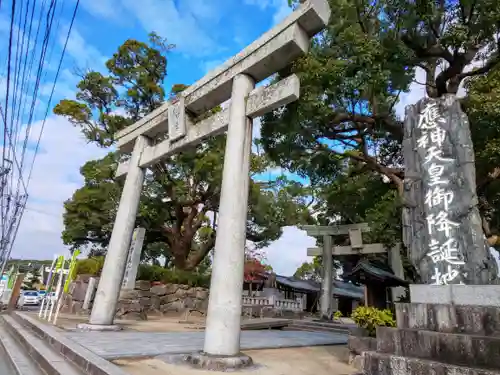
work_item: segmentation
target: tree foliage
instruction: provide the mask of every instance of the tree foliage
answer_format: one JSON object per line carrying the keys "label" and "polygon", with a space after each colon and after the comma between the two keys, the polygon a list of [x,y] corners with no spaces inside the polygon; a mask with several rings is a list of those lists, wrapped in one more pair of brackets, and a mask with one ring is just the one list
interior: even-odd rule
{"label": "tree foliage", "polygon": [[23,290],[31,290],[36,289],[36,287],[40,284],[41,280],[41,275],[39,269],[35,268],[33,268],[30,273],[30,275],[29,279],[23,282],[22,287]]}
{"label": "tree foliage", "polygon": [[499,246],[498,236],[500,227],[500,137],[500,67],[497,66],[484,75],[473,78],[467,84],[468,94],[464,100],[464,107],[469,117],[472,137],[474,144],[477,181],[477,192],[479,199],[479,205],[483,218],[483,227],[491,245]]}
{"label": "tree foliage", "polygon": [[[166,258],[164,266],[173,265],[179,269],[192,270],[199,265],[214,246],[216,235],[224,154],[225,135],[208,138],[199,145],[154,165],[146,175],[136,225],[147,228],[143,258],[157,262],[157,258],[163,254]],[[88,141],[103,147],[114,145],[116,132],[135,122],[159,106],[165,99],[163,83],[167,73],[167,52],[173,47],[155,34],[151,34],[149,44],[130,39],[126,41],[106,64],[108,75],[92,71],[85,73],[77,87],[76,100],[66,99],[56,105],[54,113],[65,117],[84,134]],[[114,175],[118,163],[128,156],[112,152],[102,159],[89,161],[80,169],[85,183],[65,204],[63,241],[73,247],[90,246],[94,255],[103,254],[110,238],[123,183],[115,180]],[[308,220],[308,210],[304,203],[302,187],[281,177],[273,182],[251,179],[247,226],[247,238],[260,248],[281,236],[281,226],[291,225]],[[251,161],[251,175],[255,176],[267,170],[271,164],[266,156],[253,154]],[[168,97],[173,98],[188,86],[177,84],[172,89]],[[208,115],[219,109],[215,108]]]}
{"label": "tree foliage", "polygon": [[321,257],[314,257],[312,262],[304,262],[295,272],[293,276],[296,278],[303,280],[309,280],[317,282],[321,282],[322,278],[322,269],[323,269]]}
{"label": "tree foliage", "polygon": [[[404,170],[401,151],[402,121],[395,113],[401,93],[408,92],[411,83],[417,81],[425,87],[426,94],[431,97],[459,93],[460,88],[465,86],[467,95],[462,104],[470,117],[478,169],[478,191],[483,202],[480,208],[485,222],[483,226],[492,244],[500,222],[494,218],[498,173],[494,161],[500,157],[498,130],[498,90],[500,3],[494,0],[477,1],[473,0],[433,1],[383,0],[374,2],[365,0],[330,0],[332,14],[327,30],[313,41],[310,54],[300,59],[282,72],[278,78],[296,72],[301,78],[301,98],[284,109],[265,116],[261,133],[264,149],[277,164],[307,178],[331,195],[329,211],[336,211],[335,206],[343,205],[342,219],[351,222],[377,216],[394,224],[392,232],[400,234],[390,212],[396,214],[403,189]],[[359,191],[366,196],[362,203],[338,198],[340,190],[343,196],[353,196]],[[400,193],[396,194],[381,185],[379,180],[383,175],[388,178],[390,188]],[[371,210],[361,206],[370,200],[370,191],[373,187]]]}
{"label": "tree foliage", "polygon": [[[308,280],[316,282],[321,282],[323,278],[323,265],[321,256],[315,256],[312,261],[308,262],[304,262],[298,267],[293,276],[296,278],[303,280]],[[342,262],[337,258],[332,260],[333,274],[333,280],[337,277],[338,273],[342,266]]]}
{"label": "tree foliage", "polygon": [[260,280],[262,275],[266,270],[265,266],[260,260],[256,259],[250,259],[250,258],[245,260],[244,267],[244,281],[247,282],[252,282],[258,280]]}

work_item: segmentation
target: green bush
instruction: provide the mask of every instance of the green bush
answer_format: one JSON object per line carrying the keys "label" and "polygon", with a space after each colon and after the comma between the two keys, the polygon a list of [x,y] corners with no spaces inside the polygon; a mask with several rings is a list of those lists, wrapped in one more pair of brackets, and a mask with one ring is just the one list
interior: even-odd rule
{"label": "green bush", "polygon": [[[171,269],[167,269],[159,266],[144,264],[139,264],[136,280],[145,280],[155,282],[183,284],[193,286],[208,287],[210,282],[210,274],[202,274],[195,272],[186,271]],[[104,263],[104,257],[94,257],[92,258],[79,260],[77,263],[76,275],[85,274],[99,276],[102,270]]]}
{"label": "green bush", "polygon": [[362,328],[366,329],[370,337],[376,337],[376,327],[383,326],[394,327],[396,324],[391,311],[388,309],[381,310],[373,307],[360,306],[354,310],[351,317],[358,326]]}
{"label": "green bush", "polygon": [[178,270],[174,269],[167,269],[160,266],[140,264],[138,269],[137,280],[147,280],[152,282],[157,281],[157,282],[181,284],[193,286],[208,287],[210,282],[210,274],[200,274],[196,272]]}
{"label": "green bush", "polygon": [[343,317],[343,315],[341,311],[336,311],[334,314],[334,319],[338,319],[337,320]]}
{"label": "green bush", "polygon": [[103,267],[104,263],[104,256],[94,257],[86,259],[82,259],[77,261],[76,271],[76,275],[86,274],[95,276],[99,276]]}

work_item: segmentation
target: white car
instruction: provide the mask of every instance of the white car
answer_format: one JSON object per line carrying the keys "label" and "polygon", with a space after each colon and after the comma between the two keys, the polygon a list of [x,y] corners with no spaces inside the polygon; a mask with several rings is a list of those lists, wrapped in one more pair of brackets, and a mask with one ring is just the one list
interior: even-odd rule
{"label": "white car", "polygon": [[21,307],[24,306],[36,306],[40,304],[40,299],[37,291],[23,291],[18,301],[17,305]]}
{"label": "white car", "polygon": [[52,304],[56,302],[56,293],[54,292],[49,292],[51,293],[47,293],[44,298],[45,298],[45,304],[50,306]]}
{"label": "white car", "polygon": [[39,291],[38,292],[39,300],[42,301],[46,296],[46,292],[45,290],[41,290]]}

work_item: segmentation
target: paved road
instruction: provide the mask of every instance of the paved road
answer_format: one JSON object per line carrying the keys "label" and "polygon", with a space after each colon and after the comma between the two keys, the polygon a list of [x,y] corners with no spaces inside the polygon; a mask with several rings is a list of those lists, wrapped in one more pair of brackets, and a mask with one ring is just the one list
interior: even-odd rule
{"label": "paved road", "polygon": [[24,307],[17,309],[20,311],[31,311],[31,312],[35,311],[39,311],[40,309],[40,305],[32,305],[30,306],[22,306]]}
{"label": "paved road", "polygon": [[[64,333],[67,337],[97,354],[108,359],[132,357],[155,356],[163,354],[183,354],[203,350],[204,332],[180,332],[158,333],[125,331],[121,332],[75,332]],[[347,335],[332,333],[297,331],[264,330],[260,331],[241,331],[241,349],[261,349],[329,345],[345,345],[347,341]]]}

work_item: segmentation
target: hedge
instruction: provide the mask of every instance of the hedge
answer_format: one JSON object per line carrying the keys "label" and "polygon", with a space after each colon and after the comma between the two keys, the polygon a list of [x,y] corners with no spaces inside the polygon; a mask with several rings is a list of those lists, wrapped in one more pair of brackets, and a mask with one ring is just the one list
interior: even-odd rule
{"label": "hedge", "polygon": [[77,261],[76,270],[76,275],[85,274],[99,276],[103,267],[104,263],[104,256],[94,257],[86,259],[82,259]]}
{"label": "hedge", "polygon": [[[210,282],[210,274],[200,274],[196,272],[178,270],[174,269],[167,269],[159,266],[144,264],[140,264],[138,269],[137,280],[143,280],[161,282],[166,284],[169,283],[181,284],[193,286],[208,287]],[[92,258],[84,259],[77,261],[77,266],[76,275],[83,274],[98,276],[100,275],[104,262],[104,257],[94,257]]]}

